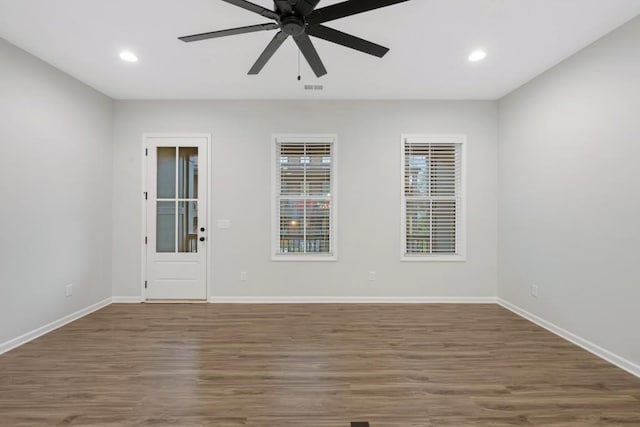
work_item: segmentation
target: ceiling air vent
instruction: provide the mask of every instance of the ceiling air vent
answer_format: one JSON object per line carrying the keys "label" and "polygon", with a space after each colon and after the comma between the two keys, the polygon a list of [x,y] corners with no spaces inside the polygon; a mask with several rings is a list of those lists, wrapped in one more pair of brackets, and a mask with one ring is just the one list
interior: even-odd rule
{"label": "ceiling air vent", "polygon": [[324,89],[324,86],[322,85],[304,85],[304,89],[307,90],[315,90],[320,91]]}

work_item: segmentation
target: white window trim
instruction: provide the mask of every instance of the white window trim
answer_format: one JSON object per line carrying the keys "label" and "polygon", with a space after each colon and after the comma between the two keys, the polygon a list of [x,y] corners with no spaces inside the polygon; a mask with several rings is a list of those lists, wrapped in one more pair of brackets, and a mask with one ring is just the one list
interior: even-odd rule
{"label": "white window trim", "polygon": [[[467,197],[466,188],[466,170],[467,166],[466,155],[466,148],[467,136],[463,134],[402,134],[400,146],[401,171],[400,178],[401,183],[400,200],[401,209],[400,228],[401,235],[400,252],[400,260],[404,262],[466,262],[466,201]],[[454,255],[439,255],[435,254],[415,255],[406,255],[405,251],[406,245],[406,208],[404,192],[405,156],[405,141],[412,141],[433,144],[460,144],[461,178],[460,198],[461,198],[459,217],[456,232],[456,247],[458,254]]]}
{"label": "white window trim", "polygon": [[[272,261],[285,262],[333,262],[338,260],[338,226],[337,222],[338,202],[338,149],[338,139],[337,134],[273,134],[271,148],[271,168],[272,174],[271,178],[272,186],[271,194],[272,218],[272,239],[270,251]],[[278,155],[277,148],[277,143],[293,143],[302,141],[314,143],[328,143],[332,144],[332,156],[331,197],[332,206],[331,217],[330,242],[331,253],[324,255],[317,254],[285,255],[279,253],[280,247],[279,222],[279,208],[277,202],[278,193],[277,182],[277,175],[280,169],[276,168]]]}

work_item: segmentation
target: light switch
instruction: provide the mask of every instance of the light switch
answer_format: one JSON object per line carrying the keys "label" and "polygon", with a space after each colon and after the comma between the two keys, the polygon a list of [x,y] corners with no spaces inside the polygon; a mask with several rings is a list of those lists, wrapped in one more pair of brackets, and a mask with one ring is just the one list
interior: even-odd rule
{"label": "light switch", "polygon": [[217,228],[220,229],[230,229],[231,227],[231,221],[227,219],[222,219],[217,221]]}

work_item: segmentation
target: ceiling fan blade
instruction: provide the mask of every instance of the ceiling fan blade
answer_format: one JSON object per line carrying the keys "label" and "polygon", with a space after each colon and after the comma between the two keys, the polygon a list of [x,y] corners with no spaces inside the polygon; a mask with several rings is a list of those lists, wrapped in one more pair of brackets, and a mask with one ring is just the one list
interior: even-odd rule
{"label": "ceiling fan blade", "polygon": [[396,4],[399,3],[409,1],[407,0],[350,0],[317,9],[310,14],[307,19],[307,22],[311,24],[318,24],[357,14]]}
{"label": "ceiling fan blade", "polygon": [[279,26],[275,23],[264,23],[266,24],[261,24],[224,30],[192,35],[187,36],[179,37],[179,40],[186,42],[191,42],[215,38],[261,31],[277,29]]}
{"label": "ceiling fan blade", "polygon": [[347,47],[354,49],[367,54],[382,58],[390,49],[376,44],[349,34],[321,25],[308,25],[305,32],[310,35]]}
{"label": "ceiling fan blade", "polygon": [[320,0],[298,0],[294,7],[297,13],[305,17],[309,16],[314,10]]}
{"label": "ceiling fan blade", "polygon": [[320,77],[328,73],[327,72],[312,42],[307,34],[303,33],[303,34],[293,37],[300,50],[317,77]]}
{"label": "ceiling fan blade", "polygon": [[267,18],[277,20],[279,17],[275,12],[262,7],[262,6],[257,5],[245,0],[222,0],[226,2],[242,8],[258,14]]}
{"label": "ceiling fan blade", "polygon": [[251,75],[255,75],[259,73],[273,55],[283,43],[287,39],[288,35],[281,31],[279,31],[267,46],[258,59],[247,74]]}

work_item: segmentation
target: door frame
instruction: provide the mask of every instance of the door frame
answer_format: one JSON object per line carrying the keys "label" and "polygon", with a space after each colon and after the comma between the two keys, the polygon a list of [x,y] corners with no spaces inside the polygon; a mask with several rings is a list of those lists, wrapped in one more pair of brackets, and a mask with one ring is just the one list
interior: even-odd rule
{"label": "door frame", "polygon": [[147,293],[146,288],[148,263],[147,254],[147,245],[145,240],[147,236],[147,155],[148,146],[147,140],[153,138],[193,138],[206,139],[207,150],[206,163],[207,181],[207,224],[208,229],[207,236],[206,277],[205,281],[206,289],[206,295],[205,302],[208,302],[210,295],[210,279],[212,276],[212,252],[213,230],[211,218],[212,218],[212,193],[213,181],[211,173],[212,151],[212,138],[210,133],[186,133],[142,133],[141,156],[142,167],[141,186],[141,217],[142,223],[140,240],[141,244],[141,280],[140,284],[141,294],[141,303],[147,302]]}

